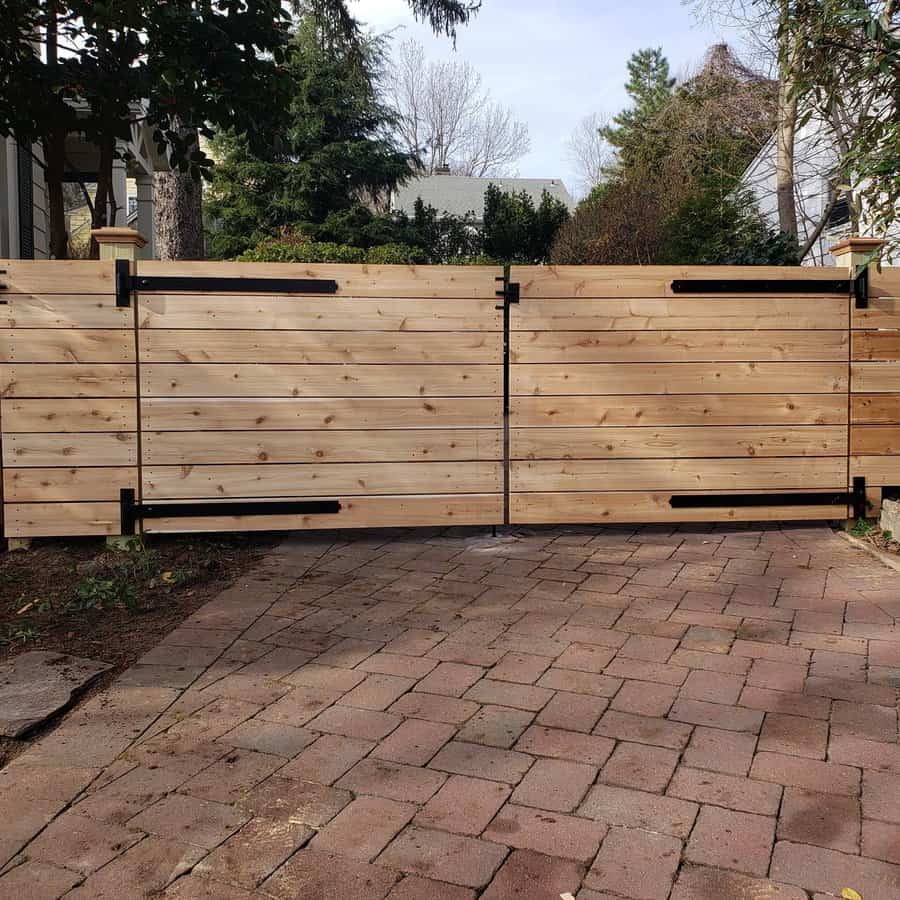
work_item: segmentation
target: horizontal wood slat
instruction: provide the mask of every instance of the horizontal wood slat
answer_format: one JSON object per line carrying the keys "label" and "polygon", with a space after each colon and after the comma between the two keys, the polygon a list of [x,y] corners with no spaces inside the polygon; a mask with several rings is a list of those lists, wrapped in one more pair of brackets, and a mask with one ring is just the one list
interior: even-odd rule
{"label": "horizontal wood slat", "polygon": [[833,456],[845,458],[847,453],[847,428],[843,426],[772,427],[755,425],[739,427],[716,426],[676,427],[512,428],[510,434],[510,454],[512,459],[582,459],[693,458],[738,457]]}
{"label": "horizontal wood slat", "polygon": [[[150,277],[186,276],[190,277],[323,279],[337,281],[339,297],[448,299],[463,298],[490,298],[495,297],[497,266],[423,266],[269,263],[206,261],[148,261],[139,263],[139,275]],[[324,306],[333,300],[326,296],[318,298]],[[259,296],[271,298],[276,295],[265,293]],[[152,296],[144,291],[143,297]]]}
{"label": "horizontal wood slat", "polygon": [[788,299],[768,297],[758,298],[661,298],[593,300],[561,299],[540,300],[528,299],[524,296],[511,315],[511,328],[516,331],[596,331],[691,330],[712,331],[725,329],[828,330],[846,329],[848,322],[848,301],[844,298],[804,298]]}
{"label": "horizontal wood slat", "polygon": [[[205,516],[196,518],[150,519],[144,521],[144,533],[327,529],[336,528],[407,527],[486,525],[495,524],[503,519],[503,499],[501,494],[428,495],[392,497],[383,496],[341,498],[342,508],[337,514],[315,515]],[[211,512],[216,501],[210,501]]]}
{"label": "horizontal wood slat", "polygon": [[512,491],[602,491],[606,490],[695,491],[743,490],[747,491],[788,490],[845,489],[846,475],[846,460],[838,457],[810,458],[708,459],[701,465],[690,459],[657,459],[565,460],[513,461],[510,467],[510,482]]}
{"label": "horizontal wood slat", "polygon": [[135,433],[123,432],[95,433],[5,433],[3,441],[3,466],[128,466],[137,464],[137,437]]}
{"label": "horizontal wood slat", "polygon": [[0,294],[0,328],[31,329],[126,329],[134,326],[134,309],[117,307],[114,294],[104,295]]}
{"label": "horizontal wood slat", "polygon": [[84,294],[115,293],[114,263],[110,261],[64,260],[15,260],[0,260],[0,266],[4,273],[0,281],[5,286],[0,289],[0,300],[16,294]]}
{"label": "horizontal wood slat", "polygon": [[135,359],[135,343],[133,330],[119,329],[71,329],[0,329],[0,363],[133,363]]}
{"label": "horizontal wood slat", "polygon": [[114,535],[121,533],[120,503],[110,502],[8,503],[4,505],[4,529],[7,536],[14,537],[95,536]]}
{"label": "horizontal wood slat", "polygon": [[512,395],[596,395],[778,393],[787,385],[797,393],[838,393],[847,391],[847,363],[760,363],[581,364],[564,366],[556,363],[519,365],[513,367],[510,378]]}
{"label": "horizontal wood slat", "polygon": [[900,423],[900,393],[871,394],[855,393],[850,395],[851,420],[852,424],[885,424]]}
{"label": "horizontal wood slat", "polygon": [[851,367],[851,382],[853,391],[863,393],[883,393],[900,392],[900,365],[889,362],[854,362]]}
{"label": "horizontal wood slat", "polygon": [[224,363],[264,362],[269,363],[388,363],[395,364],[418,363],[498,363],[502,353],[502,334],[498,332],[441,332],[293,331],[222,331],[145,329],[140,332],[141,362]]}
{"label": "horizontal wood slat", "polygon": [[141,391],[145,397],[349,397],[495,396],[500,392],[502,374],[499,366],[343,365],[163,364],[141,365]]}
{"label": "horizontal wood slat", "polygon": [[541,493],[517,493],[510,498],[510,514],[513,521],[524,524],[580,524],[667,522],[724,522],[793,521],[835,519],[846,519],[849,513],[847,505],[780,506],[697,508],[672,508],[669,503],[672,494],[664,492],[613,492]]}
{"label": "horizontal wood slat", "polygon": [[853,426],[850,431],[850,453],[860,455],[900,455],[900,421],[898,424],[882,425],[861,425]]}
{"label": "horizontal wood slat", "polygon": [[847,401],[845,395],[815,394],[743,394],[739,397],[709,394],[685,395],[657,395],[585,397],[513,397],[510,401],[510,424],[517,426],[658,426],[743,425],[753,423],[764,425],[835,425],[847,422]]}
{"label": "horizontal wood slat", "polygon": [[26,432],[58,432],[135,431],[137,427],[136,420],[136,402],[132,399],[55,399],[51,400],[31,399],[2,401],[2,428],[5,433]]}
{"label": "horizontal wood slat", "polygon": [[349,463],[249,466],[217,465],[143,466],[143,497],[151,499],[342,496],[340,495],[491,493],[502,489],[502,468],[500,463],[470,461],[461,463]]}
{"label": "horizontal wood slat", "polygon": [[3,474],[4,500],[9,503],[30,502],[87,501],[119,501],[119,492],[121,488],[137,489],[137,469],[133,467],[123,468],[105,466],[94,468],[73,468],[69,467],[49,468],[27,468],[7,469]]}
{"label": "horizontal wood slat", "polygon": [[885,486],[900,487],[900,455],[857,455],[850,458],[850,469],[851,477],[860,476],[865,476],[867,486]]}
{"label": "horizontal wood slat", "polygon": [[16,365],[0,365],[0,398],[57,398],[96,397],[103,398],[135,396],[135,365],[57,363],[53,364],[24,363]]}
{"label": "horizontal wood slat", "polygon": [[602,331],[519,331],[510,336],[512,362],[525,363],[679,362],[729,361],[845,361],[847,356],[847,330],[810,332],[790,331],[657,331],[649,332]]}
{"label": "horizontal wood slat", "polygon": [[894,331],[861,330],[852,332],[852,359],[856,361],[872,360],[893,361],[900,361],[900,330]]}
{"label": "horizontal wood slat", "polygon": [[171,329],[244,330],[252,323],[254,330],[339,331],[351,324],[361,331],[501,331],[504,324],[495,300],[436,300],[428,304],[418,300],[350,300],[331,297],[317,298],[286,296],[273,298],[232,296],[147,294],[140,299],[138,317],[142,329]]}
{"label": "horizontal wood slat", "polygon": [[502,435],[499,429],[460,429],[418,429],[335,431],[286,431],[218,432],[213,439],[209,432],[145,432],[142,437],[143,461],[147,465],[310,463],[319,462],[398,462],[502,460]]}
{"label": "horizontal wood slat", "polygon": [[[845,270],[824,268],[760,266],[751,267],[724,266],[514,266],[511,279],[520,283],[522,296],[532,298],[655,297],[671,296],[671,281],[689,279],[739,280],[745,279],[768,280],[800,279],[831,281],[837,278],[845,278]],[[823,293],[822,297],[833,297]]]}
{"label": "horizontal wood slat", "polygon": [[500,398],[489,397],[465,398],[420,398],[248,399],[191,400],[158,398],[142,399],[141,416],[143,427],[148,430],[203,431],[292,430],[325,429],[331,430],[392,428],[496,427],[502,425],[502,404]]}

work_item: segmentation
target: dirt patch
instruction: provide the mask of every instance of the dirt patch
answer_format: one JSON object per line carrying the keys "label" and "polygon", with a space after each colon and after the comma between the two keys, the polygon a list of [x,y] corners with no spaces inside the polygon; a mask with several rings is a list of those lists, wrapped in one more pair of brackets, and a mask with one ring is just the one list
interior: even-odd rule
{"label": "dirt patch", "polygon": [[[0,661],[33,649],[54,650],[110,663],[113,668],[100,678],[84,697],[100,690],[193,612],[246,571],[278,541],[277,535],[263,534],[154,537],[147,540],[143,549],[111,550],[95,539],[36,540],[30,550],[0,554]],[[0,766],[22,749],[23,741],[0,740]]]}

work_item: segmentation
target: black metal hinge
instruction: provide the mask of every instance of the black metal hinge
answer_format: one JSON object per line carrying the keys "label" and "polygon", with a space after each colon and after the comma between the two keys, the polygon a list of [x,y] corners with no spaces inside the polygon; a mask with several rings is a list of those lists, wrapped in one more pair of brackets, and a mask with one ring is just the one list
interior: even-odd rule
{"label": "black metal hinge", "polygon": [[853,281],[853,290],[856,309],[862,309],[868,308],[869,302],[869,271],[867,263],[857,273]]}
{"label": "black metal hinge", "polygon": [[853,487],[851,497],[854,518],[859,519],[865,518],[867,511],[866,481],[865,477],[858,476],[853,478]]}
{"label": "black metal hinge", "polygon": [[504,289],[496,291],[496,296],[504,300],[504,306],[499,305],[495,308],[501,309],[510,304],[518,304],[520,301],[520,284],[516,282],[510,282],[506,280],[506,276],[495,278],[496,281],[504,282]]}
{"label": "black metal hinge", "polygon": [[846,505],[852,501],[855,495],[844,492],[796,492],[794,493],[757,493],[721,494],[673,495],[669,502],[671,508],[714,508],[780,506],[817,506]]}
{"label": "black metal hinge", "polygon": [[283,501],[257,500],[169,503],[136,503],[134,489],[120,489],[121,535],[134,535],[137,521],[150,518],[176,518],[224,516],[277,515],[319,515],[336,514],[343,508],[338,500]]}
{"label": "black metal hinge", "polygon": [[677,279],[671,282],[672,292],[676,294],[730,294],[734,293],[755,294],[788,293],[832,294],[849,294],[852,282],[848,279],[821,280],[812,279]]}
{"label": "black metal hinge", "polygon": [[137,290],[148,292],[233,293],[312,294],[318,295],[338,293],[338,283],[331,279],[214,277],[210,276],[131,276],[128,260],[116,260],[116,306],[130,306],[131,293]]}

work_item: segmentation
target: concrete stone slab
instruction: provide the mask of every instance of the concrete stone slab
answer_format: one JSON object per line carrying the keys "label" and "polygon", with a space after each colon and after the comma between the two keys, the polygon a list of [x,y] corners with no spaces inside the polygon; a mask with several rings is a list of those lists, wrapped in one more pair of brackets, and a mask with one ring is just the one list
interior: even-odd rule
{"label": "concrete stone slab", "polygon": [[0,735],[12,738],[20,737],[65,707],[77,693],[85,688],[98,676],[111,668],[110,664],[50,651],[29,651],[0,666]]}

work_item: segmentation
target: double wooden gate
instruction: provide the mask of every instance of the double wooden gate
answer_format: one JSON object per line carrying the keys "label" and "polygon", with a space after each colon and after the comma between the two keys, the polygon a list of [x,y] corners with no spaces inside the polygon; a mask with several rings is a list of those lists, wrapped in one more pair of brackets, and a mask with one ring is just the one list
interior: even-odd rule
{"label": "double wooden gate", "polygon": [[864,297],[841,270],[799,268],[515,267],[504,276],[496,267],[384,267],[211,263],[121,262],[0,262],[0,438],[2,442],[4,531],[7,537],[143,532],[472,524],[844,518],[861,507],[863,483],[877,504],[879,488],[900,480],[900,276],[873,272]]}

